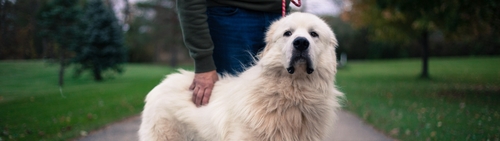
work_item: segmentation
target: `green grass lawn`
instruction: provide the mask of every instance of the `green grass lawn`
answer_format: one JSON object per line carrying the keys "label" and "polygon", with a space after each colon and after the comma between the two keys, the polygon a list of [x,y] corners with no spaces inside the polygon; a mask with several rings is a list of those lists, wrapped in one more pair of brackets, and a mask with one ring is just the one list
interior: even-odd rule
{"label": "green grass lawn", "polygon": [[499,140],[500,136],[500,57],[487,57],[483,58],[431,58],[430,63],[431,80],[418,79],[421,66],[420,60],[399,60],[350,62],[347,67],[339,70],[337,77],[337,84],[346,95],[345,108],[353,112],[388,135],[401,140],[435,140],[439,141],[450,140]]}
{"label": "green grass lawn", "polygon": [[[500,132],[500,57],[489,57],[485,58],[431,58],[430,63],[431,80],[422,80],[417,78],[420,71],[420,61],[416,59],[402,60],[349,62],[348,66],[339,70],[336,81],[342,91],[346,93],[345,107],[392,137],[402,140],[498,140]],[[0,69],[0,140],[65,140],[73,138],[99,128],[109,123],[140,113],[144,104],[143,100],[148,91],[158,84],[165,74],[172,72],[170,68],[162,66],[130,64],[126,66],[126,72],[122,75],[100,82],[95,82],[87,75],[77,79],[72,78],[71,69],[68,69],[62,95],[57,84],[57,65],[49,65],[40,61],[1,61]]]}
{"label": "green grass lawn", "polygon": [[0,67],[0,140],[27,140],[31,141],[43,139],[46,140],[65,140],[79,136],[101,127],[109,123],[140,113],[144,104],[143,100],[146,94],[157,84],[163,79],[164,75],[173,71],[168,67],[163,66],[143,65],[132,64],[126,65],[126,70],[124,74],[115,76],[114,79],[108,79],[102,82],[94,82],[89,74],[83,76],[77,79],[72,77],[72,69],[67,69],[67,74],[65,80],[65,85],[62,90],[62,95],[57,84],[58,80],[57,73],[58,69],[58,65],[50,65],[41,61],[1,61]]}

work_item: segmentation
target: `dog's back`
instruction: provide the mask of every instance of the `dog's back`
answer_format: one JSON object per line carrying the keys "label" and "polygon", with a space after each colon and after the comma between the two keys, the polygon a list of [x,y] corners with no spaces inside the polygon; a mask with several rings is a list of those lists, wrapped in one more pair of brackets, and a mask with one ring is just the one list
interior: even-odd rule
{"label": "dog's back", "polygon": [[238,135],[235,131],[240,131],[238,124],[234,120],[235,115],[236,103],[241,103],[242,99],[238,95],[232,93],[249,93],[240,87],[248,87],[247,83],[243,82],[246,78],[240,77],[238,78],[231,76],[222,77],[215,85],[208,105],[197,108],[191,100],[192,92],[188,89],[194,76],[194,72],[179,70],[179,73],[170,74],[146,96],[146,104],[142,116],[142,123],[139,132],[139,136],[141,141],[160,140],[194,140],[198,141],[207,140],[220,140],[238,137],[243,137]]}

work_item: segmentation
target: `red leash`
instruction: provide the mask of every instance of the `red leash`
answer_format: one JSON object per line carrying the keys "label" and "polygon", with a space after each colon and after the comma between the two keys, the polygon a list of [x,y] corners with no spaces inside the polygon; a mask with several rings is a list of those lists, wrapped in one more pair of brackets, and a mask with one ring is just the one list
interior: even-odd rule
{"label": "red leash", "polygon": [[[282,17],[285,17],[286,11],[286,0],[282,0]],[[301,0],[297,0],[297,3],[295,0],[291,0],[291,1],[295,6],[300,7],[301,5]]]}

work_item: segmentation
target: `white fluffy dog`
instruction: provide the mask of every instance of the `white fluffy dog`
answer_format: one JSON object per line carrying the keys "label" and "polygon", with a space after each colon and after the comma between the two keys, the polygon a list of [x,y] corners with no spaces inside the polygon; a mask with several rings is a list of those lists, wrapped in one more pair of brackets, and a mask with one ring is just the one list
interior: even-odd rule
{"label": "white fluffy dog", "polygon": [[182,70],[178,73],[169,75],[147,95],[145,107],[142,116],[142,122],[139,132],[140,140],[145,141],[167,140],[172,141],[265,141],[319,141],[324,139],[332,128],[335,117],[335,112],[340,106],[338,100],[343,94],[337,90],[334,81],[337,66],[335,51],[337,41],[333,32],[325,22],[316,16],[304,13],[293,13],[273,23],[266,34],[266,48],[259,54],[257,63],[237,76],[224,76],[216,83],[208,105],[197,108],[191,100],[193,92],[188,89],[194,77],[194,73]]}

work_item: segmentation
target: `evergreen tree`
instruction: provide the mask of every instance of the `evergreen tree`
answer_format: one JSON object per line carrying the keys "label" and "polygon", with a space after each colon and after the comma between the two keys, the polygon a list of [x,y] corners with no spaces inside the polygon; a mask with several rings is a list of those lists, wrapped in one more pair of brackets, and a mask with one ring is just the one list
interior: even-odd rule
{"label": "evergreen tree", "polygon": [[84,17],[84,21],[86,22],[85,39],[86,45],[76,50],[77,54],[74,61],[80,65],[77,68],[77,73],[81,73],[85,70],[91,70],[93,76],[96,81],[101,81],[103,78],[102,74],[104,71],[111,70],[120,73],[123,71],[121,64],[125,63],[126,59],[126,50],[123,44],[123,33],[115,15],[113,11],[106,6],[104,4],[101,0],[89,0],[86,6]]}
{"label": "evergreen tree", "polygon": [[72,51],[83,44],[81,41],[82,33],[81,23],[80,18],[83,12],[78,6],[78,0],[52,0],[40,10],[38,17],[38,22],[41,28],[40,35],[42,37],[47,41],[56,43],[56,48],[59,53],[59,61],[60,65],[59,76],[59,85],[62,86],[63,85],[64,71],[66,67],[70,62],[69,59],[67,59],[69,51]]}

